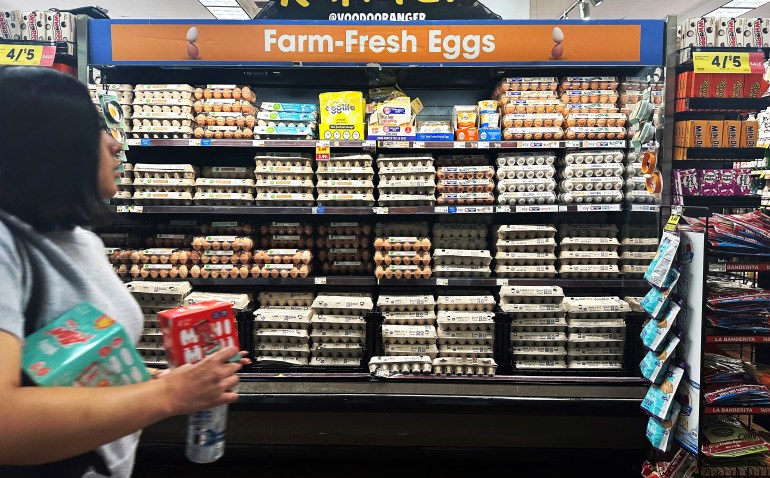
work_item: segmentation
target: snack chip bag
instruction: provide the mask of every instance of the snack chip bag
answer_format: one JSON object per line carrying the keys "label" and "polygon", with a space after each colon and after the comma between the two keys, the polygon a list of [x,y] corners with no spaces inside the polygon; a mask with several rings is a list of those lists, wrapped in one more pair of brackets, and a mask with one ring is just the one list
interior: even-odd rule
{"label": "snack chip bag", "polygon": [[664,379],[660,385],[652,385],[648,391],[641,405],[642,409],[650,415],[664,421],[671,419],[672,405],[674,401],[674,397],[684,374],[684,364],[670,365]]}
{"label": "snack chip bag", "polygon": [[640,364],[640,368],[642,376],[654,384],[660,384],[668,368],[670,362],[681,339],[679,331],[675,331],[669,335],[669,339],[662,352],[658,353],[649,350]]}
{"label": "snack chip bag", "polygon": [[655,257],[652,261],[645,275],[645,279],[652,285],[659,288],[663,288],[667,278],[673,266],[674,261],[677,255],[677,251],[680,241],[680,237],[676,234],[666,231],[663,235]]}
{"label": "snack chip bag", "polygon": [[652,319],[644,327],[640,336],[645,347],[653,351],[657,352],[661,351],[663,343],[674,324],[677,316],[681,309],[681,304],[677,301],[671,301],[661,320]]}
{"label": "snack chip bag", "polygon": [[649,417],[648,425],[646,431],[646,436],[654,448],[665,452],[670,451],[673,440],[672,438],[680,412],[682,406],[675,400],[671,407],[671,418],[667,420],[661,421],[653,417]]}

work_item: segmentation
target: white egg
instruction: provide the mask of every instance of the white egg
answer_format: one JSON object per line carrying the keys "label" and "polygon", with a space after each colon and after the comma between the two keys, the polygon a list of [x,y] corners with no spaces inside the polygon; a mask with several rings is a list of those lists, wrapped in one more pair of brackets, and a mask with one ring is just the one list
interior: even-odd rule
{"label": "white egg", "polygon": [[[198,39],[198,29],[195,27],[190,27],[188,31],[187,30],[186,38],[188,42],[193,43],[197,41]],[[555,37],[555,32],[554,35]],[[563,34],[562,37],[563,39]]]}
{"label": "white egg", "polygon": [[[559,27],[554,27],[552,34],[552,38],[555,43],[562,43],[564,40],[564,34],[561,28]],[[189,38],[189,33],[188,36]]]}

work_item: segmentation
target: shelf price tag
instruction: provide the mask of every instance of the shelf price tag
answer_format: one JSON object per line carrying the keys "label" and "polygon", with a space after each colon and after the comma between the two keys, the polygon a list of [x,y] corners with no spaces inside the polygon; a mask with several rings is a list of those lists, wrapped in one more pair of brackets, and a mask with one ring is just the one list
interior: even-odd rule
{"label": "shelf price tag", "polygon": [[448,286],[449,284],[449,280],[445,278],[437,278],[436,281],[436,286]]}
{"label": "shelf price tag", "polygon": [[316,161],[330,161],[330,141],[318,141],[316,144]]}
{"label": "shelf price tag", "polygon": [[664,231],[675,232],[679,223],[681,219],[681,207],[678,211],[677,209],[672,210],[672,213],[664,227]]}
{"label": "shelf price tag", "polygon": [[325,277],[316,277],[314,281],[315,284],[318,285],[326,285],[327,281],[327,278]]}
{"label": "shelf price tag", "polygon": [[764,73],[764,56],[762,52],[737,52],[733,53],[717,52],[694,52],[693,57],[694,73],[742,74]]}
{"label": "shelf price tag", "polygon": [[0,65],[33,66],[47,66],[49,67],[53,65],[56,53],[56,47],[51,45],[32,45],[10,44],[0,45]]}

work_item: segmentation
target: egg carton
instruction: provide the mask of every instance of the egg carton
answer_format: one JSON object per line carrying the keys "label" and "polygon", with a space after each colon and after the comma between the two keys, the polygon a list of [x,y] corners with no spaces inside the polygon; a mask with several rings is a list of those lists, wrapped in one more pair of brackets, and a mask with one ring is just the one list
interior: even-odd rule
{"label": "egg carton", "polygon": [[437,301],[437,310],[442,311],[493,311],[496,302],[492,295],[439,295]]}
{"label": "egg carton", "polygon": [[512,241],[513,240],[533,240],[546,239],[551,240],[557,234],[557,229],[552,225],[502,225],[497,227],[496,232],[497,238],[500,240]]}
{"label": "egg carton", "polygon": [[568,362],[568,369],[579,369],[586,370],[584,369],[619,370],[623,368],[623,364],[621,361],[611,360],[604,361],[584,360],[569,359]]}
{"label": "egg carton", "polygon": [[487,235],[487,228],[480,228],[474,224],[437,223],[433,227],[433,231],[432,231],[434,240],[441,238],[445,238],[449,239],[456,238],[477,238],[486,239]]}
{"label": "egg carton", "polygon": [[626,202],[630,204],[652,204],[650,205],[660,204],[661,200],[660,197],[656,196],[645,191],[634,191],[626,193],[625,198]]}
{"label": "egg carton", "polygon": [[625,251],[620,257],[621,264],[628,265],[648,265],[653,260],[656,255],[656,251],[647,252]]}
{"label": "egg carton", "polygon": [[571,318],[567,320],[569,332],[574,333],[625,333],[626,327],[626,323],[624,319],[598,319],[594,320],[590,319],[573,319]]}
{"label": "egg carton", "polygon": [[430,228],[427,222],[412,222],[408,223],[377,223],[375,226],[375,235],[379,237],[415,236],[425,237],[429,236]]}
{"label": "egg carton", "polygon": [[[515,302],[522,303],[543,304],[558,304],[564,301],[564,291],[559,286],[502,286],[500,290],[500,298],[506,300],[516,298]],[[515,301],[509,300],[510,303]]]}
{"label": "egg carton", "polygon": [[567,251],[562,251],[559,256],[560,265],[606,265],[617,264],[619,257],[617,252],[611,251],[594,251],[571,250]]}
{"label": "egg carton", "polygon": [[503,91],[530,91],[528,90],[556,91],[558,84],[557,78],[553,77],[511,77],[511,78],[502,78],[495,89],[496,94]]}
{"label": "egg carton", "polygon": [[135,115],[132,117],[131,124],[134,128],[157,127],[170,127],[181,128],[179,127],[190,128],[193,124],[193,119],[191,114],[177,113],[155,113],[151,112],[139,115]]}
{"label": "egg carton", "polygon": [[262,102],[260,106],[261,110],[285,112],[309,113],[318,112],[318,106],[314,104],[296,103],[265,102]]}
{"label": "egg carton", "polygon": [[603,333],[598,332],[594,333],[568,333],[568,340],[571,344],[585,348],[609,348],[618,347],[625,343],[625,333]]}
{"label": "egg carton", "polygon": [[[330,194],[359,194],[372,195],[374,190],[374,185],[371,180],[343,179],[320,179],[317,184],[317,186],[319,193]],[[310,182],[310,186],[312,189],[312,182]]]}
{"label": "egg carton", "polygon": [[496,373],[497,365],[494,359],[488,358],[445,357],[434,359],[432,369],[434,374],[439,375],[445,375],[494,376]]}
{"label": "egg carton", "polygon": [[130,204],[133,197],[133,193],[131,189],[126,190],[118,190],[115,195],[110,199],[110,203],[118,205],[123,205]]}
{"label": "egg carton", "polygon": [[618,253],[619,241],[613,237],[583,237],[585,236],[575,237],[564,237],[561,241],[559,246],[562,252],[573,251],[593,251],[597,252],[601,251]]}
{"label": "egg carton", "polygon": [[198,191],[193,198],[195,204],[231,206],[242,205],[250,205],[254,203],[254,198],[253,194],[249,193],[217,192],[202,192]]}
{"label": "egg carton", "polygon": [[194,180],[199,170],[190,164],[155,164],[137,163],[133,165],[134,179],[172,179],[181,180],[183,179]]}
{"label": "egg carton", "polygon": [[289,292],[267,291],[263,291],[258,294],[258,301],[261,306],[266,307],[310,307],[315,298],[315,293],[299,292]]}
{"label": "egg carton", "polygon": [[623,301],[627,303],[630,307],[630,311],[633,312],[641,313],[645,311],[641,303],[643,297],[635,296],[627,296],[623,297]]}
{"label": "egg carton", "polygon": [[522,140],[529,141],[533,140],[538,141],[542,140],[546,141],[555,140],[562,140],[565,136],[564,131],[559,127],[543,127],[517,128],[506,128],[502,130],[502,140],[507,141]]}
{"label": "egg carton", "polygon": [[443,167],[472,166],[482,166],[490,164],[489,158],[483,154],[446,154],[442,155],[435,156],[435,165]]}
{"label": "egg carton", "polygon": [[373,206],[375,201],[372,193],[360,194],[353,194],[349,193],[345,194],[337,194],[319,193],[318,196],[317,201],[319,205],[338,206],[362,206],[369,207]]}
{"label": "egg carton", "polygon": [[543,192],[503,192],[498,195],[498,203],[504,205],[541,205],[556,204],[556,193],[545,191]]}
{"label": "egg carton", "polygon": [[260,234],[265,235],[285,235],[290,234],[310,236],[313,234],[314,230],[313,226],[309,224],[296,222],[283,222],[275,221],[268,224],[264,224],[260,226]]}
{"label": "egg carton", "polygon": [[436,238],[434,234],[433,245],[436,248],[440,248],[447,249],[454,248],[470,250],[479,250],[488,248],[488,243],[486,239],[476,238],[470,239],[472,238]]}
{"label": "egg carton", "polygon": [[142,205],[192,205],[193,203],[192,195],[188,192],[135,192],[132,198],[135,204]]}
{"label": "egg carton", "polygon": [[517,347],[512,347],[511,352],[515,361],[524,360],[536,360],[540,361],[557,360],[562,360],[566,358],[567,354],[566,348],[562,346],[515,346]]}
{"label": "egg carton", "polygon": [[511,302],[509,298],[501,299],[500,308],[503,312],[516,317],[527,317],[532,318],[557,316],[566,312],[562,303],[525,303]]}
{"label": "egg carton", "polygon": [[551,253],[538,253],[516,252],[497,252],[495,256],[495,261],[498,266],[528,266],[551,265],[555,264],[556,258],[555,254]]}
{"label": "egg carton", "polygon": [[366,332],[362,330],[349,330],[318,329],[314,328],[310,333],[310,337],[313,343],[321,342],[326,343],[364,343],[366,339]]}
{"label": "egg carton", "polygon": [[[228,263],[232,265],[242,264],[243,265],[249,265],[252,261],[252,254],[248,251],[236,252],[219,250],[219,251],[209,250],[203,252],[200,256],[199,262],[203,264],[224,264]],[[191,260],[194,264],[196,262]]]}
{"label": "egg carton", "polygon": [[423,181],[433,183],[435,182],[436,174],[436,169],[432,166],[414,166],[410,167],[381,167],[378,172],[379,176],[381,182],[404,181]]}
{"label": "egg carton", "polygon": [[496,176],[498,180],[507,179],[553,179],[556,175],[556,170],[553,165],[529,165],[525,166],[502,166],[497,169]]}
{"label": "egg carton", "polygon": [[263,343],[282,344],[286,343],[293,344],[301,344],[307,347],[309,336],[308,331],[305,329],[276,328],[274,329],[257,329],[254,333],[254,339],[256,343]]}
{"label": "egg carton", "polygon": [[510,266],[498,265],[495,270],[495,274],[499,277],[504,278],[554,278],[557,272],[553,265],[521,266]]}
{"label": "egg carton", "polygon": [[601,77],[597,76],[576,76],[574,77],[565,77],[560,84],[561,89],[566,90],[617,90],[619,83],[618,77],[610,76]]}
{"label": "egg carton", "polygon": [[217,100],[221,98],[226,99],[230,99],[231,98],[239,100],[242,98],[247,101],[256,102],[256,95],[249,86],[244,86],[240,87],[236,85],[207,85],[204,87],[196,87],[194,90],[194,97],[197,99],[212,99]]}
{"label": "egg carton", "polygon": [[443,180],[438,183],[435,189],[440,193],[469,193],[473,192],[480,193],[491,193],[495,187],[493,179],[465,179],[463,180]]}
{"label": "egg carton", "polygon": [[630,312],[630,308],[628,304],[616,296],[603,296],[599,297],[565,297],[565,304],[568,312],[572,314],[617,314]]}
{"label": "egg carton", "polygon": [[510,166],[531,166],[535,165],[540,166],[549,166],[554,164],[556,160],[556,156],[551,152],[546,152],[542,153],[500,153],[497,158],[496,163],[499,167]]}
{"label": "egg carton", "polygon": [[457,193],[455,194],[449,193],[440,194],[437,199],[437,204],[442,205],[488,205],[493,204],[495,199],[493,194],[487,193]]}
{"label": "egg carton", "polygon": [[313,255],[310,250],[290,249],[285,249],[273,248],[275,249],[261,250],[254,251],[253,258],[257,264],[271,264],[275,265],[282,264],[292,264],[296,265],[305,264],[310,264],[313,259]]}
{"label": "egg carton", "polygon": [[563,278],[571,279],[590,278],[615,278],[620,272],[617,265],[604,264],[600,265],[589,265],[563,264],[559,270],[559,275]]}
{"label": "egg carton", "polygon": [[612,130],[625,127],[628,118],[624,113],[618,112],[596,113],[588,113],[570,112],[566,117],[566,124],[568,131],[574,129],[582,130],[583,129],[590,130],[605,129]]}
{"label": "egg carton", "polygon": [[601,348],[591,347],[589,348],[569,345],[567,351],[570,359],[590,361],[616,360],[621,361],[624,354],[624,350],[623,347],[613,347]]}
{"label": "egg carton", "polygon": [[[582,104],[589,103],[608,104],[617,103],[619,97],[617,91],[612,89],[599,89],[595,90],[591,89],[581,89],[577,90],[567,89],[562,89],[562,92],[560,96],[561,101],[566,104],[573,103],[578,103]],[[572,82],[573,86],[576,82]]]}
{"label": "egg carton", "polygon": [[322,272],[326,275],[361,275],[365,274],[370,275],[374,272],[374,265],[365,261],[332,261],[322,263]]}
{"label": "egg carton", "polygon": [[[218,180],[216,181],[227,180],[235,181],[239,180],[246,181],[251,181],[252,187],[254,183],[253,179],[254,177],[253,172],[250,168],[242,167],[229,167],[207,166],[202,168],[201,175],[204,178],[210,178],[203,181]],[[222,183],[227,186],[230,184]]]}
{"label": "egg carton", "polygon": [[314,242],[317,248],[359,248],[364,249],[369,247],[370,243],[368,236],[352,234],[328,234],[320,237]]}
{"label": "egg carton", "polygon": [[555,128],[561,128],[565,118],[560,113],[526,113],[520,114],[514,113],[503,115],[501,123],[505,130],[514,129],[517,131],[523,129],[535,129],[539,131],[547,129],[550,131],[555,131]]}
{"label": "egg carton", "polygon": [[256,362],[256,365],[273,365],[278,364],[282,365],[299,366],[308,366],[309,362],[307,358],[301,357],[272,356],[268,357],[264,356],[259,356],[255,358]]}
{"label": "egg carton", "polygon": [[397,312],[383,312],[383,323],[387,325],[435,325],[436,320],[436,316],[433,310],[417,310],[419,311]]}
{"label": "egg carton", "polygon": [[191,127],[177,126],[142,126],[138,127],[133,127],[130,134],[132,138],[137,139],[188,139],[192,137],[193,131]]}
{"label": "egg carton", "polygon": [[624,172],[623,164],[572,164],[566,166],[561,174],[561,176],[565,179],[588,177],[622,177]]}
{"label": "egg carton", "polygon": [[380,192],[386,192],[394,194],[434,194],[436,186],[432,178],[417,178],[413,180],[404,180],[381,177],[378,187]]}
{"label": "egg carton", "polygon": [[312,313],[306,310],[270,309],[260,309],[254,312],[254,325],[256,329],[303,329],[307,330],[310,326]]}
{"label": "egg carton", "polygon": [[541,238],[527,239],[498,239],[496,242],[496,251],[509,252],[518,252],[545,253],[554,254],[556,247],[556,240],[550,237],[539,237]]}
{"label": "egg carton", "polygon": [[[163,100],[157,100],[151,99],[138,103],[135,98],[131,106],[131,113],[124,116],[128,117],[138,116],[155,113],[165,113],[177,115],[187,115],[193,113],[193,103],[189,101]],[[124,114],[127,108],[123,106]]]}
{"label": "egg carton", "polygon": [[140,354],[140,355],[144,360],[142,361],[149,362],[144,358],[149,358],[151,363],[165,364],[165,352],[163,349],[151,348],[144,347],[141,349],[137,348],[137,350]]}
{"label": "egg carton", "polygon": [[287,167],[312,167],[313,160],[310,155],[305,153],[282,152],[280,153],[269,153],[259,154],[255,156],[255,164],[258,169],[263,170],[269,170],[270,168]]}
{"label": "egg carton", "polygon": [[216,118],[225,117],[248,118],[248,128],[254,128],[257,123],[255,116],[259,110],[250,101],[242,99],[238,100],[232,98],[228,99],[214,99],[194,100],[192,106],[197,118],[203,114],[207,119],[212,117]]}
{"label": "egg carton", "polygon": [[[219,104],[214,104],[211,111],[205,112],[210,105],[204,104],[203,109],[204,113],[198,112],[194,118],[196,126],[206,130],[219,131],[242,132],[249,128],[251,132],[257,123],[256,119],[252,113],[252,107],[239,102]],[[219,129],[219,128],[227,127],[227,129]],[[237,111],[232,111],[234,107]],[[197,110],[196,104],[194,107]],[[232,129],[235,127],[239,129]]]}
{"label": "egg carton", "polygon": [[261,179],[257,180],[255,186],[258,193],[294,193],[311,194],[314,186],[312,179],[302,178],[304,179]]}
{"label": "egg carton", "polygon": [[633,177],[631,178],[627,178],[625,182],[625,189],[624,189],[626,193],[634,191],[647,192],[646,186],[647,182],[645,177]]}
{"label": "egg carton", "polygon": [[161,178],[134,178],[133,185],[136,192],[181,192],[192,193],[195,189],[195,181],[191,179]]}
{"label": "egg carton", "polygon": [[382,206],[391,207],[431,206],[435,205],[435,200],[431,192],[431,196],[427,196],[423,194],[379,194],[378,204]]}
{"label": "egg carton", "polygon": [[370,154],[350,153],[341,153],[337,154],[331,154],[329,161],[318,162],[317,165],[319,169],[323,169],[331,167],[349,166],[350,167],[362,167],[371,168],[373,164],[373,159]]}
{"label": "egg carton", "polygon": [[641,169],[641,163],[630,163],[626,165],[624,172],[625,179],[640,177],[644,177],[644,174]]}
{"label": "egg carton", "polygon": [[188,98],[192,97],[193,87],[188,84],[137,84],[133,89],[136,95],[153,93],[156,92],[178,92],[180,97],[184,93],[189,93]]}
{"label": "egg carton", "polygon": [[164,282],[160,283],[146,282],[129,282],[126,286],[129,291],[137,301],[150,305],[157,304],[171,304],[171,307],[177,307],[182,305],[182,300],[192,292],[192,288],[191,283],[184,281],[178,282]]}
{"label": "egg carton", "polygon": [[604,190],[609,191],[619,191],[623,189],[624,183],[621,178],[609,177],[591,177],[589,178],[577,178],[564,180],[559,183],[560,191],[565,192],[596,191],[600,191]]}
{"label": "egg carton", "polygon": [[294,279],[299,278],[306,278],[312,271],[312,266],[304,264],[300,265],[286,264],[266,264],[261,266],[257,265],[253,266],[251,270],[252,277],[256,278],[259,277],[264,279],[269,278],[277,279],[278,278],[290,278]]}
{"label": "egg carton", "polygon": [[495,175],[494,167],[490,166],[461,166],[457,167],[440,167],[437,171],[437,176],[439,180],[471,179],[492,179]]}
{"label": "egg carton", "polygon": [[287,207],[312,206],[315,202],[315,196],[311,193],[272,193],[258,192],[255,199],[258,206],[274,206]]}
{"label": "egg carton", "polygon": [[328,293],[320,293],[313,302],[312,308],[315,313],[321,315],[362,315],[371,312],[374,305],[370,296],[362,295],[335,295]]}
{"label": "egg carton", "polygon": [[551,192],[555,191],[557,183],[554,179],[503,179],[498,182],[497,189],[500,193],[545,192]]}
{"label": "egg carton", "polygon": [[450,344],[440,344],[438,347],[439,353],[439,357],[457,357],[480,358],[492,358],[494,354],[494,347],[489,345]]}
{"label": "egg carton", "polygon": [[290,112],[268,111],[263,110],[258,112],[257,117],[260,125],[280,124],[303,123],[301,124],[317,123],[318,119],[318,115],[317,112]]}
{"label": "egg carton", "polygon": [[368,365],[370,374],[381,377],[387,377],[392,375],[407,374],[430,374],[432,371],[432,362],[430,357],[425,355],[417,356],[400,356],[372,357]]}
{"label": "egg carton", "polygon": [[[626,237],[620,241],[620,248],[625,251],[648,252],[657,250],[658,239],[655,237]],[[656,231],[651,231],[649,232],[653,233]]]}
{"label": "egg carton", "polygon": [[323,262],[348,261],[368,261],[372,260],[372,254],[368,249],[341,247],[343,248],[336,247],[318,250],[318,259]]}
{"label": "egg carton", "polygon": [[568,204],[576,203],[577,204],[592,204],[609,203],[616,204],[622,202],[623,198],[623,194],[619,191],[595,191],[575,191],[559,194],[558,198],[560,202]]}
{"label": "egg carton", "polygon": [[255,355],[258,357],[286,357],[303,358],[307,359],[310,355],[310,351],[306,344],[272,343],[257,343],[255,346]]}
{"label": "egg carton", "polygon": [[494,318],[494,314],[490,312],[486,312],[450,311],[444,310],[439,312],[436,323],[445,330],[470,331],[476,331],[489,330],[494,331],[495,327]]}
{"label": "egg carton", "polygon": [[262,139],[266,140],[270,139],[305,140],[315,139],[316,123],[275,123],[271,125],[266,123],[262,125],[258,124],[254,127],[254,139]]}
{"label": "egg carton", "polygon": [[513,318],[511,324],[511,332],[538,332],[543,333],[564,332],[566,331],[567,323],[563,315],[558,316],[535,318]]}
{"label": "egg carton", "polygon": [[558,233],[560,238],[571,237],[598,237],[615,238],[618,233],[618,227],[614,224],[563,224],[559,226]]}
{"label": "egg carton", "polygon": [[134,279],[171,279],[186,279],[190,273],[190,269],[184,264],[179,265],[163,264],[152,264],[136,265],[128,266],[124,264],[118,267],[116,271],[120,277],[126,277],[130,276]]}
{"label": "egg carton", "polygon": [[[427,237],[421,236],[411,236],[389,235],[384,237],[378,237],[375,239],[374,246],[376,251],[384,251],[388,252],[393,251],[414,251],[429,252],[431,248],[431,242]],[[389,231],[381,231],[385,232]]]}
{"label": "egg carton", "polygon": [[346,358],[357,359],[360,361],[363,354],[363,345],[358,343],[342,343],[320,342],[314,342],[311,347],[311,352],[314,357],[339,358]]}
{"label": "egg carton", "polygon": [[226,235],[212,235],[208,236],[195,236],[192,241],[192,246],[195,251],[216,250],[234,251],[249,250],[253,249],[254,245],[254,240],[250,237],[246,236]]}
{"label": "egg carton", "polygon": [[199,266],[195,265],[190,268],[190,276],[194,278],[200,277],[204,279],[212,278],[213,279],[234,279],[239,278],[244,279],[248,277],[250,273],[254,276],[254,270],[253,266],[245,265],[239,266],[227,264],[208,264]]}
{"label": "egg carton", "polygon": [[388,344],[435,344],[437,339],[437,332],[435,326],[429,325],[382,325],[382,333],[383,343]]}
{"label": "egg carton", "polygon": [[562,163],[566,165],[578,164],[617,164],[622,163],[625,156],[623,152],[618,150],[611,150],[607,151],[601,150],[593,150],[589,151],[577,151],[566,154]]}
{"label": "egg carton", "polygon": [[450,249],[435,249],[432,255],[435,266],[481,266],[488,268],[491,261],[491,256],[489,251],[485,250],[472,250]]}
{"label": "egg carton", "polygon": [[434,267],[434,274],[438,277],[491,277],[491,270],[488,266],[466,265],[438,265]]}
{"label": "egg carton", "polygon": [[437,341],[439,345],[445,344],[458,345],[494,345],[494,332],[490,330],[464,331],[452,330],[445,330],[440,327],[437,328],[438,339]]}
{"label": "egg carton", "polygon": [[325,367],[360,367],[362,358],[358,357],[343,357],[315,356],[310,359],[310,366]]}
{"label": "egg carton", "polygon": [[413,345],[405,344],[386,344],[384,347],[385,356],[427,356],[434,360],[438,355],[438,347],[434,344]]}
{"label": "egg carton", "polygon": [[255,177],[257,181],[280,181],[301,180],[312,181],[314,173],[311,167],[307,166],[272,166],[268,167],[257,167],[253,172],[253,177]]}
{"label": "egg carton", "polygon": [[516,369],[523,370],[551,370],[566,369],[567,367],[566,361],[562,360],[517,360],[514,364]]}
{"label": "egg carton", "polygon": [[389,280],[392,279],[428,279],[432,276],[433,271],[430,267],[413,265],[392,265],[390,266],[378,266],[375,270],[375,277],[379,280],[384,278]]}
{"label": "egg carton", "polygon": [[546,99],[518,99],[501,104],[500,112],[504,114],[545,113],[563,113],[565,109],[565,105],[556,98],[550,98]]}
{"label": "egg carton", "polygon": [[568,338],[566,333],[560,331],[534,332],[524,332],[512,330],[510,334],[510,341],[515,347],[520,346],[558,346],[567,342]]}
{"label": "egg carton", "polygon": [[250,294],[234,293],[218,293],[194,291],[184,299],[184,304],[186,305],[209,301],[217,301],[230,303],[235,311],[241,311],[247,308],[252,301]]}
{"label": "egg carton", "polygon": [[431,166],[434,162],[433,156],[428,154],[381,154],[377,156],[377,164],[379,168],[386,167],[394,168],[397,167]]}

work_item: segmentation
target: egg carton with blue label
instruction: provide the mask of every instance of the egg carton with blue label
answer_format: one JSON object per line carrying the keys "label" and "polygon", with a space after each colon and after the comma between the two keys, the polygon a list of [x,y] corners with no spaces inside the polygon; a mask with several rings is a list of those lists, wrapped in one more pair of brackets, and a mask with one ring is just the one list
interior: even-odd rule
{"label": "egg carton with blue label", "polygon": [[346,358],[355,359],[359,362],[355,365],[360,365],[360,361],[363,354],[363,345],[359,343],[342,343],[320,342],[312,343],[311,350],[312,356],[315,358]]}
{"label": "egg carton with blue label", "polygon": [[386,377],[395,376],[403,374],[428,374],[432,373],[432,361],[430,357],[426,355],[415,355],[411,356],[396,356],[372,357],[368,365],[370,374],[379,377]]}
{"label": "egg carton with blue label", "polygon": [[435,358],[432,363],[432,370],[435,375],[456,375],[479,376],[494,376],[496,373],[497,365],[493,358],[448,357]]}
{"label": "egg carton with blue label", "polygon": [[266,102],[262,102],[259,108],[263,111],[289,112],[292,113],[318,113],[318,106],[314,104],[296,103]]}
{"label": "egg carton with blue label", "polygon": [[318,119],[318,115],[317,112],[297,112],[261,110],[257,115],[257,121],[268,123],[268,122],[295,123],[301,123],[305,124],[312,123],[317,123]]}
{"label": "egg carton with blue label", "polygon": [[419,311],[395,312],[382,312],[383,318],[383,323],[389,325],[435,325],[436,321],[436,316],[434,310],[417,310]]}
{"label": "egg carton with blue label", "polygon": [[273,126],[255,126],[254,131],[254,139],[261,140],[310,140],[315,139],[316,135],[315,125],[281,124]]}
{"label": "egg carton with blue label", "polygon": [[438,346],[439,352],[439,357],[456,357],[479,358],[492,358],[494,354],[494,347],[490,345],[454,344],[441,344]]}

